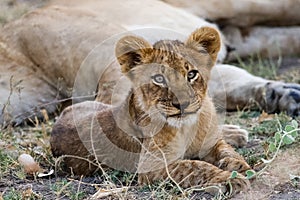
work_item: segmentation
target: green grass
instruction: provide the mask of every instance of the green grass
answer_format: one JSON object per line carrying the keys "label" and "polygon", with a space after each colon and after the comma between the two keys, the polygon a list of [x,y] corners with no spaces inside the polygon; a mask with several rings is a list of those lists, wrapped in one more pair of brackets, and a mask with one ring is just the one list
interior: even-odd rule
{"label": "green grass", "polygon": [[16,168],[15,167],[16,161],[12,157],[2,150],[0,148],[0,162],[1,160],[0,165],[0,179],[8,173],[9,173],[10,169]]}
{"label": "green grass", "polygon": [[259,54],[255,54],[251,56],[242,60],[241,58],[237,57],[237,60],[229,63],[230,64],[237,66],[244,69],[250,73],[254,75],[268,79],[274,80],[278,80],[292,83],[296,83],[300,84],[300,75],[299,66],[300,68],[299,59],[297,55],[285,58],[283,58],[280,56],[277,58],[264,58],[259,55]]}
{"label": "green grass", "polygon": [[142,187],[139,188],[139,192],[149,194],[143,199],[149,199],[149,195],[154,199],[179,199],[183,197],[183,196],[178,188],[179,187],[174,186],[170,181],[168,181],[163,183],[161,182],[157,182],[151,185],[146,185]]}
{"label": "green grass", "polygon": [[61,197],[62,196],[66,196],[70,198],[72,200],[78,200],[82,199],[86,197],[86,195],[84,191],[80,191],[80,187],[78,188],[75,187],[72,181],[69,181],[65,179],[56,182],[50,186],[50,189],[56,194],[57,198]]}
{"label": "green grass", "polygon": [[3,200],[22,200],[22,193],[20,191],[16,191],[13,187],[13,189],[11,189],[8,193],[4,195]]}
{"label": "green grass", "polygon": [[259,54],[255,54],[255,55],[250,56],[246,59],[243,59],[243,60],[238,57],[237,56],[237,61],[230,64],[232,64],[238,66],[244,69],[250,73],[257,76],[263,77],[268,79],[272,79],[274,80],[278,78],[278,76],[277,72],[282,62],[282,58],[280,57],[277,59],[271,58],[273,59],[262,58]]}

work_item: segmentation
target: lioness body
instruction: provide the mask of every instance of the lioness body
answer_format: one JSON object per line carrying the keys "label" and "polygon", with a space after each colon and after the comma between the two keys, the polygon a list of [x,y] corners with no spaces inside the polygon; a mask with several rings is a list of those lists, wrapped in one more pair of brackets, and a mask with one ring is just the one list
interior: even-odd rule
{"label": "lioness body", "polygon": [[[89,53],[101,43],[115,34],[143,26],[168,28],[181,33],[187,34],[201,25],[208,25],[209,23],[195,16],[157,1],[133,1],[129,4],[119,1],[92,1],[84,2],[84,5],[69,7],[49,7],[31,12],[20,19],[6,25],[1,29],[0,44],[0,65],[1,71],[0,104],[0,124],[7,124],[12,122],[18,124],[24,122],[27,118],[42,117],[41,110],[45,108],[49,115],[54,113],[60,105],[71,97],[75,97],[77,102],[86,99],[93,99],[99,77],[99,66],[105,68],[101,59],[95,61],[95,65],[84,72],[81,83],[74,92],[72,91],[80,66]],[[271,112],[281,110],[297,115],[299,108],[298,100],[292,94],[300,92],[293,90],[298,86],[290,86],[280,83],[276,83],[250,75],[245,71],[230,65],[217,64],[210,82],[210,93],[213,98],[224,100],[226,98],[223,106],[229,109],[246,106],[251,98],[264,109]],[[106,83],[113,83],[122,75],[116,65],[103,75],[98,86],[109,85]],[[111,91],[104,87],[99,87],[98,100],[109,102],[106,97],[111,95]],[[153,42],[166,36],[156,31],[152,38],[146,38]],[[113,45],[102,47],[104,52],[112,49]],[[219,56],[219,60],[223,59],[225,55],[224,47]],[[232,78],[232,74],[244,81],[239,82]],[[77,99],[78,95],[89,97]],[[277,98],[272,98],[273,90]],[[220,88],[220,84],[224,84],[224,89]],[[106,75],[112,72],[114,76]],[[133,18],[131,13],[136,13]],[[118,11],[118,16],[114,13]],[[107,9],[111,7],[115,9]]]}

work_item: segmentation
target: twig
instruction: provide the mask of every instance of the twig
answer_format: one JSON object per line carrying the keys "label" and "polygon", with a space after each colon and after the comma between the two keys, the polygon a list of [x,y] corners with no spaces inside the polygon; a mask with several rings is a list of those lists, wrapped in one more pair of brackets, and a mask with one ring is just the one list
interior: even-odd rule
{"label": "twig", "polygon": [[124,192],[124,191],[128,190],[128,187],[121,187],[123,188],[108,189],[110,190],[104,189],[100,189],[93,195],[92,196],[90,199],[92,200],[106,197],[120,193]]}

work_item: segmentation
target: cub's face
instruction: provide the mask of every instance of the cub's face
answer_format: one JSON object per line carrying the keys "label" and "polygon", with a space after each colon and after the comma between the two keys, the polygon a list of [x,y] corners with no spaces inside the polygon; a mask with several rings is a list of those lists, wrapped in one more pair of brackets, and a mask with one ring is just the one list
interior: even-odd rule
{"label": "cub's face", "polygon": [[207,84],[209,77],[210,70],[214,65],[220,46],[220,39],[217,31],[211,28],[206,27],[197,30],[191,35],[185,43],[178,41],[165,40],[157,42],[153,46],[143,39],[132,36],[128,36],[121,39],[116,46],[116,54],[119,62],[122,68],[122,72],[125,73],[132,82],[134,93],[138,100],[138,103],[142,110],[151,115],[163,118],[172,125],[177,126],[178,122],[186,120],[191,120],[195,121],[197,114],[201,109],[202,103],[206,95],[207,88]]}

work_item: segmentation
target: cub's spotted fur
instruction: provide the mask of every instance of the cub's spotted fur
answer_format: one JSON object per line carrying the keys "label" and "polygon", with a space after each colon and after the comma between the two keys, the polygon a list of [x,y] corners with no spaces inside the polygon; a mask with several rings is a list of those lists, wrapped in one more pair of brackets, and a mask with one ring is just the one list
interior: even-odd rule
{"label": "cub's spotted fur", "polygon": [[[225,192],[232,169],[242,173],[251,168],[235,150],[224,141],[218,127],[216,112],[210,99],[207,95],[207,85],[211,69],[214,65],[220,46],[220,40],[218,32],[214,28],[203,27],[193,32],[185,43],[179,41],[163,40],[152,45],[142,38],[134,36],[127,36],[120,39],[116,46],[116,55],[122,71],[132,83],[132,87],[125,101],[120,106],[113,106],[95,102],[84,102],[67,108],[56,122],[51,137],[51,146],[54,155],[74,155],[96,160],[102,164],[124,170],[138,170],[139,182],[143,184],[172,177],[172,179],[184,187],[216,185],[221,184]],[[64,163],[74,172],[80,174],[89,174],[98,168],[85,161],[73,158],[67,158]],[[240,173],[238,178],[230,180],[234,193],[249,188],[249,182]]]}

